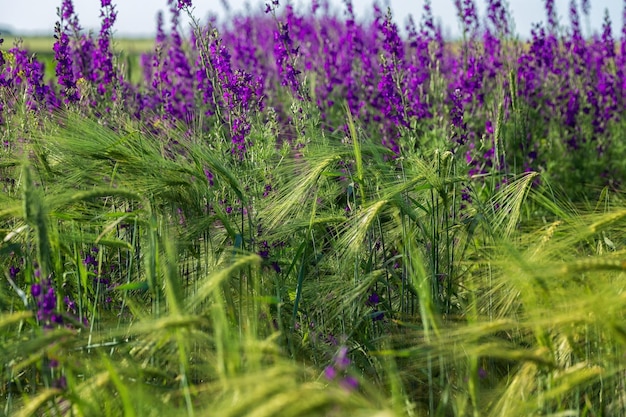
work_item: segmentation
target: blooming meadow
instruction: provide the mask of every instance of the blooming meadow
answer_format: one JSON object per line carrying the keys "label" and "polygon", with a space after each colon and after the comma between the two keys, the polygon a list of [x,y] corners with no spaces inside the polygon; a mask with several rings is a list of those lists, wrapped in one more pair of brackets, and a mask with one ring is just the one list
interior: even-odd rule
{"label": "blooming meadow", "polygon": [[608,11],[601,29],[587,34],[580,21],[589,17],[591,2],[571,0],[566,19],[560,19],[553,0],[545,0],[545,21],[536,23],[528,40],[516,36],[506,2],[487,0],[486,15],[479,17],[474,0],[455,0],[463,39],[446,40],[427,0],[420,17],[400,27],[390,11],[373,4],[371,20],[356,20],[351,0],[344,0],[340,14],[333,13],[328,2],[314,0],[307,10],[269,0],[263,13],[233,14],[224,23],[213,17],[198,21],[191,1],[169,0],[167,13],[159,14],[153,48],[130,58],[117,51],[114,35],[117,10],[111,0],[101,0],[101,27],[97,33],[84,32],[71,0],[61,1],[49,61],[18,43],[0,46],[0,378],[1,412],[6,415],[427,416],[626,415],[626,302],[624,290],[626,227],[623,190],[626,168],[626,1],[621,33],[614,33]]}

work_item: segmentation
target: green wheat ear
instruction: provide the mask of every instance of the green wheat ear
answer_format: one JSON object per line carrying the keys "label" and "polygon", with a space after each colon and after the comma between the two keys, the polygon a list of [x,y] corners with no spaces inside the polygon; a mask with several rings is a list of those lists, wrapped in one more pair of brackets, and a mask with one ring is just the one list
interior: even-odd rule
{"label": "green wheat ear", "polygon": [[48,230],[48,214],[41,187],[36,187],[33,183],[31,167],[25,164],[22,169],[23,187],[24,220],[35,231],[36,243],[37,261],[40,267],[42,277],[47,277],[53,270],[53,253]]}

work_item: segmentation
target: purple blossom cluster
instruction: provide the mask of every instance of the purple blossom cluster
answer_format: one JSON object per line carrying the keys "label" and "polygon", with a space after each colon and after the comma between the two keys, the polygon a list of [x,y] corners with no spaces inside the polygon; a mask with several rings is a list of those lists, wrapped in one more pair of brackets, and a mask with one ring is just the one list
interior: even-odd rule
{"label": "purple blossom cluster", "polygon": [[[74,323],[80,323],[78,316],[78,309],[75,301],[68,296],[64,296],[61,303],[60,295],[55,287],[55,283],[52,278],[52,274],[44,279],[41,275],[41,271],[37,264],[34,264],[33,282],[30,286],[30,294],[33,300],[37,321],[44,331],[48,331],[57,327],[62,326],[66,328],[74,328]],[[51,379],[50,383],[52,386],[62,390],[67,388],[67,383],[66,378],[60,366],[59,360],[54,356],[50,355],[46,352],[43,357],[43,364],[41,370],[46,373],[50,372]],[[11,278],[14,279],[21,270],[17,267],[11,267],[10,272]],[[87,318],[83,318],[82,325],[88,326]]]}
{"label": "purple blossom cluster", "polygon": [[63,325],[63,318],[57,307],[57,295],[50,278],[41,279],[40,274],[40,270],[36,268],[35,273],[36,282],[32,284],[30,292],[35,302],[36,307],[37,319],[44,328],[51,328],[56,325]]}
{"label": "purple blossom cluster", "polygon": [[[44,82],[43,64],[32,56],[18,43],[12,48],[8,52],[2,59],[2,71],[0,71],[0,109],[5,109],[9,111],[17,105],[19,97],[24,97],[26,107],[33,112],[51,110],[57,107],[58,102],[53,88]],[[4,118],[0,113],[0,121]],[[18,96],[15,90],[20,91]]]}
{"label": "purple blossom cluster", "polygon": [[276,253],[285,246],[285,241],[277,241],[269,242],[266,240],[262,240],[258,245],[258,254],[263,260],[264,264],[268,266],[275,272],[279,274],[282,270],[279,263],[277,259],[279,258]]}
{"label": "purple blossom cluster", "polygon": [[[46,278],[41,278],[41,271],[35,264],[34,275],[34,281],[30,286],[30,294],[33,300],[38,323],[45,329],[51,329],[57,326],[64,326],[68,328],[72,328],[74,323],[80,322],[78,307],[75,301],[67,295],[63,296],[59,294],[51,275]],[[15,280],[21,270],[18,266],[12,265],[9,270],[11,280]],[[88,325],[86,317],[82,317],[82,325]],[[92,261],[87,257],[84,262],[86,264]]]}
{"label": "purple blossom cluster", "polygon": [[[92,277],[92,282],[94,290],[98,293],[103,293],[104,308],[113,308],[113,299],[109,293],[120,283],[114,278],[117,268],[116,263],[108,262],[105,257],[100,258],[100,250],[96,245],[83,254],[82,263]],[[181,209],[178,210],[179,218],[179,222],[184,225],[184,215]],[[66,304],[69,310],[70,305],[66,300]]]}
{"label": "purple blossom cluster", "polygon": [[372,291],[367,300],[366,303],[367,306],[372,308],[371,316],[373,321],[380,321],[384,319],[385,315],[384,311],[379,310],[379,306],[381,302],[380,296],[376,291]]}
{"label": "purple blossom cluster", "polygon": [[184,8],[191,7],[191,0],[177,0],[177,5],[178,9],[182,9]]}
{"label": "purple blossom cluster", "polygon": [[[101,0],[101,9],[100,16],[102,20],[101,28],[97,41],[97,46],[94,51],[93,58],[93,69],[91,81],[97,86],[96,90],[98,94],[103,95],[108,91],[110,87],[117,79],[117,72],[113,60],[113,53],[111,47],[111,41],[112,29],[116,19],[117,13],[114,6],[110,0]],[[111,98],[114,102],[116,97],[112,94]]]}
{"label": "purple blossom cluster", "polygon": [[71,0],[64,0],[58,14],[60,19],[55,26],[55,42],[53,48],[55,54],[56,66],[55,73],[56,71],[57,81],[60,87],[60,93],[66,103],[76,103],[79,99],[79,95],[76,83],[72,59],[70,59],[71,53],[70,39],[71,29],[79,30],[78,25]]}
{"label": "purple blossom cluster", "polygon": [[348,349],[346,346],[342,346],[336,354],[332,364],[329,365],[325,368],[324,373],[325,378],[330,381],[338,379],[341,386],[348,391],[351,391],[359,387],[357,379],[345,373],[350,365],[351,361],[348,355]]}

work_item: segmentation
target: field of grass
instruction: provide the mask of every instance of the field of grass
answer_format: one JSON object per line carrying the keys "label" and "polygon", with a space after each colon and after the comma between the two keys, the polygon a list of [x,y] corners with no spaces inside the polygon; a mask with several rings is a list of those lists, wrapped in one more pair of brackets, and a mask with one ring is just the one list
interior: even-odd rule
{"label": "field of grass", "polygon": [[[22,37],[8,36],[4,37],[5,45],[12,46],[17,42],[21,40],[23,48],[33,53],[53,53],[53,48],[55,40],[52,34],[49,36],[32,36]],[[154,50],[155,39],[133,38],[115,38],[112,46],[115,52],[124,53],[131,55],[136,55]]]}
{"label": "field of grass", "polygon": [[503,3],[489,0],[486,18],[478,17],[473,0],[458,2],[465,29],[463,42],[446,42],[430,11],[430,1],[407,37],[401,37],[390,11],[375,9],[373,22],[355,22],[349,0],[341,17],[316,8],[302,15],[274,0],[264,15],[237,15],[227,25],[195,26],[190,34],[177,22],[182,12],[194,15],[188,1],[171,2],[167,29],[161,26],[155,40],[112,40],[115,6],[104,0],[102,31],[93,35],[77,34],[70,0],[64,0],[55,39],[26,39],[18,48],[7,38],[0,49],[0,415],[23,416],[457,416],[626,416],[626,208],[623,187],[626,170],[626,24],[619,40],[611,33],[609,16],[596,36],[583,39],[575,3],[567,27],[558,26],[551,1],[546,3],[547,25],[538,27],[526,43],[513,36]]}

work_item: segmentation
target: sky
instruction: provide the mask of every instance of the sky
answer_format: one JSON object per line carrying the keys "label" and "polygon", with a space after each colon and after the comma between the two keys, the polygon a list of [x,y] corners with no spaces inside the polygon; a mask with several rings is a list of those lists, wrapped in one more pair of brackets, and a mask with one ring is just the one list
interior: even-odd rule
{"label": "sky", "polygon": [[[56,10],[61,4],[62,0],[0,0],[0,30],[7,29],[18,35],[52,34],[56,19]],[[114,27],[116,37],[141,37],[152,36],[155,32],[157,10],[167,10],[167,0],[113,0],[119,13]],[[613,38],[619,39],[622,25],[622,8],[623,0],[590,0],[591,10],[589,21],[582,19],[582,25],[585,35],[601,32],[604,10],[607,9],[613,23]],[[509,5],[515,24],[516,33],[526,39],[530,34],[532,24],[545,20],[544,0],[509,0]],[[459,26],[452,0],[432,0],[433,15],[441,22],[446,37],[455,37],[459,35]],[[408,15],[412,14],[416,22],[419,22],[423,6],[423,0],[380,0],[383,5],[388,3],[399,26],[404,27]],[[99,30],[99,0],[73,0],[81,25],[86,29]],[[194,0],[194,15],[202,20],[211,12],[223,19],[227,16],[220,0]],[[246,5],[253,10],[262,10],[264,2],[260,0],[228,0],[231,12],[246,11]],[[372,0],[353,0],[357,18],[366,19],[371,15]],[[568,12],[569,0],[556,0],[556,8],[562,24],[569,24]],[[295,0],[291,2],[306,11],[310,5],[310,0]],[[342,9],[342,0],[329,0],[331,5],[340,13]],[[481,16],[484,16],[485,0],[476,0]],[[285,4],[288,0],[281,0],[281,4]]]}

